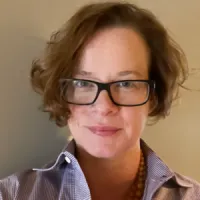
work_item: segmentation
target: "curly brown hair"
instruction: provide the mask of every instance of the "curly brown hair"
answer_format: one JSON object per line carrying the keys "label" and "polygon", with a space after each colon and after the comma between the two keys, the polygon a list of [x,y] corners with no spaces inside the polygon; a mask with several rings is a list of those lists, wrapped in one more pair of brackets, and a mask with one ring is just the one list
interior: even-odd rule
{"label": "curly brown hair", "polygon": [[170,36],[165,28],[151,12],[130,3],[124,2],[105,2],[103,3],[94,3],[86,5],[80,8],[57,32],[53,33],[45,48],[44,53],[39,59],[33,61],[31,72],[31,83],[34,90],[38,93],[42,95],[43,104],[42,107],[44,112],[49,112],[51,120],[54,120],[58,126],[65,126],[70,116],[68,105],[61,97],[59,80],[62,78],[71,78],[76,72],[79,62],[81,54],[88,40],[92,38],[96,32],[105,28],[118,27],[128,27],[139,33],[146,42],[150,51],[151,62],[149,68],[149,78],[156,81],[156,88],[151,100],[151,111],[149,115],[157,120],[166,117],[171,107],[173,100],[177,98],[179,94],[179,89],[187,78],[188,74],[188,70],[187,61],[183,51],[179,46]]}

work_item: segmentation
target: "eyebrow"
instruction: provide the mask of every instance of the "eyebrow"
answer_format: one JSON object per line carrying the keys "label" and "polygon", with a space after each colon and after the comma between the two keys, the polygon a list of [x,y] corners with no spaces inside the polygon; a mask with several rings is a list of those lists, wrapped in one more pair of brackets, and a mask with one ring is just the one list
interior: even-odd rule
{"label": "eyebrow", "polygon": [[142,74],[140,72],[136,71],[126,70],[128,71],[122,71],[116,74],[119,76],[122,76],[133,75],[137,76],[142,77]]}
{"label": "eyebrow", "polygon": [[[142,73],[138,72],[139,71],[125,70],[127,71],[122,71],[117,73],[117,76],[121,76],[134,75],[137,77],[142,77]],[[77,75],[86,76],[91,76],[94,74],[92,72],[88,72],[83,70],[80,71],[79,72],[78,70]]]}
{"label": "eyebrow", "polygon": [[89,72],[81,70],[82,71],[79,71],[75,74],[78,75],[86,76],[90,76],[94,73],[90,72]]}

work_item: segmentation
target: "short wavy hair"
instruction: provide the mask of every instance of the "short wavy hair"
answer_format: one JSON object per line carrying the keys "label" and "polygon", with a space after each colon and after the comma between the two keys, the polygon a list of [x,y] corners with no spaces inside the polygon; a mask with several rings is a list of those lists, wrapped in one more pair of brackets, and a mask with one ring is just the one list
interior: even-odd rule
{"label": "short wavy hair", "polygon": [[149,113],[149,117],[155,118],[156,121],[167,116],[170,110],[172,103],[179,95],[179,89],[187,78],[188,72],[187,60],[183,51],[180,47],[171,37],[168,32],[155,16],[149,11],[127,2],[105,2],[103,3],[96,3],[88,4],[80,8],[57,32],[53,33],[50,39],[47,43],[44,52],[40,58],[34,60],[32,64],[31,75],[31,83],[34,90],[42,96],[42,110],[50,114],[50,119],[55,121],[57,125],[61,127],[66,125],[70,116],[70,111],[67,104],[61,97],[61,91],[59,81],[62,78],[71,78],[76,72],[79,62],[81,54],[87,42],[93,37],[95,33],[105,28],[122,27],[132,28],[133,30],[138,32],[145,41],[150,51],[150,55],[149,78],[156,81],[156,88],[151,99],[151,112]]}

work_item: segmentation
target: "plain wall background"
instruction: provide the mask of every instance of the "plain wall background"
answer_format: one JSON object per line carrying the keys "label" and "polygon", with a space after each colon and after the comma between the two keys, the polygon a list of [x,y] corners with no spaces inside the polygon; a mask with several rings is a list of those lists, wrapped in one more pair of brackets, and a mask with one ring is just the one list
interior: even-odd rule
{"label": "plain wall background", "polygon": [[[22,0],[15,1],[7,0],[0,0],[0,92],[1,90],[0,100],[0,178],[4,177],[13,172],[32,167],[39,167],[49,160],[54,159],[65,143],[65,139],[66,129],[58,129],[53,123],[48,121],[48,115],[37,110],[40,103],[40,97],[35,94],[31,89],[29,83],[29,72],[32,60],[40,53],[51,33],[61,26],[74,12],[77,8],[87,2],[86,0],[28,0],[30,1]],[[200,181],[200,147],[200,93],[195,92],[183,91],[180,105],[174,107],[170,116],[165,120],[152,127],[148,127],[145,132],[143,137],[158,154],[164,159],[167,164],[175,170],[184,174],[192,177]],[[190,68],[200,68],[200,22],[199,24],[200,15],[199,11],[200,5],[200,0],[187,1],[177,0],[136,0],[137,4],[152,10],[170,31],[173,36],[179,43],[185,51],[188,58]],[[200,74],[191,76],[188,85],[194,88],[200,88]]]}

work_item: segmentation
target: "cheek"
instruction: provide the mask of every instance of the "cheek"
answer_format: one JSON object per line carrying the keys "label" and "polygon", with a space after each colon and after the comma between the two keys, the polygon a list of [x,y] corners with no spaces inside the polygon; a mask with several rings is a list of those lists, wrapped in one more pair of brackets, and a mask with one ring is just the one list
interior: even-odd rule
{"label": "cheek", "polygon": [[82,108],[81,110],[82,107],[75,105],[69,105],[69,109],[71,114],[71,117],[75,117],[78,113],[81,113]]}
{"label": "cheek", "polygon": [[81,126],[81,120],[83,120],[83,116],[81,115],[82,111],[82,109],[75,105],[69,105],[70,112],[70,116],[68,120],[68,126],[71,133],[73,137],[73,138],[77,138],[78,135],[75,133],[77,133],[81,130],[79,130]]}
{"label": "cheek", "polygon": [[85,106],[69,105],[69,107],[71,115],[68,121],[68,123],[72,123],[78,125],[82,122],[80,121],[84,121],[86,119],[87,115],[87,110]]}
{"label": "cheek", "polygon": [[148,116],[148,107],[146,106],[137,106],[139,107],[124,108],[126,109],[122,111],[122,116],[124,123],[124,128],[128,131],[130,131],[136,133],[141,133],[145,127]]}

